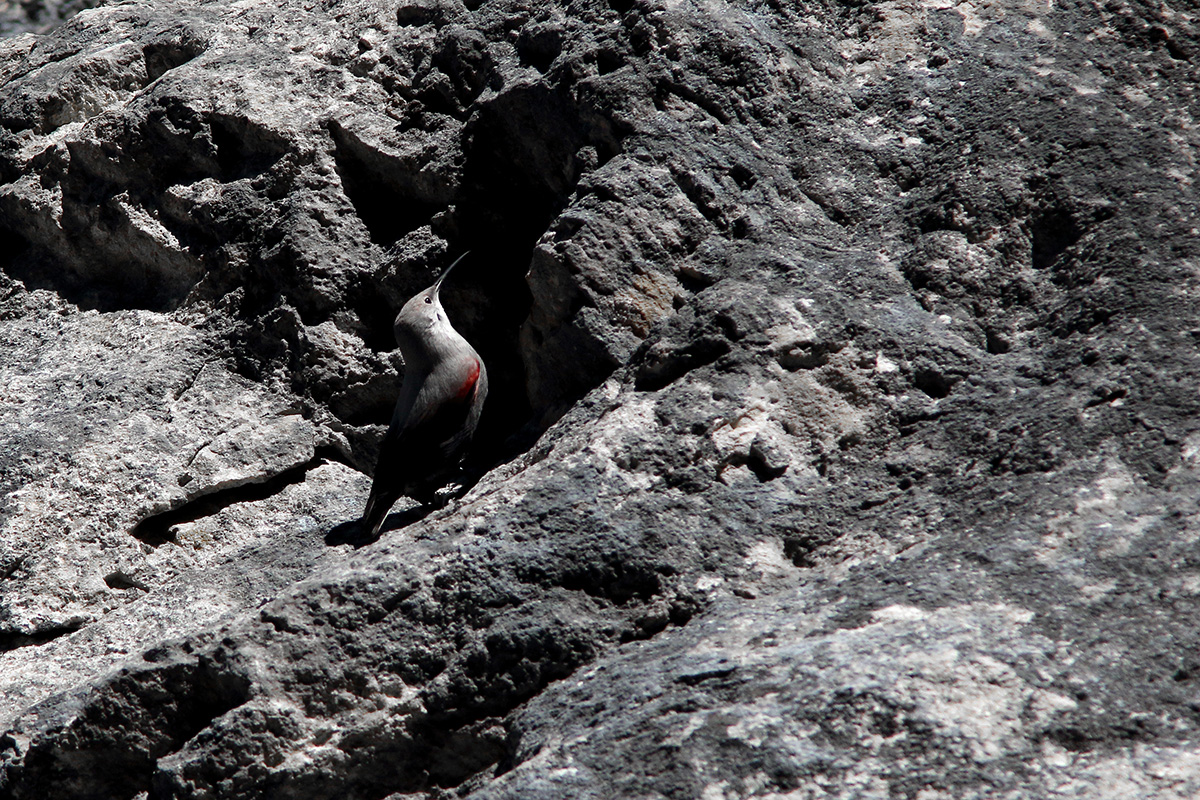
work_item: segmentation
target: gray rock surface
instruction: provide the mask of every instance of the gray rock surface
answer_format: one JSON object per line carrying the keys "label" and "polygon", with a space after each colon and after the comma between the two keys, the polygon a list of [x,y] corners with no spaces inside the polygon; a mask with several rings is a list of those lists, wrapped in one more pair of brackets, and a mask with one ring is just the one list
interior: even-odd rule
{"label": "gray rock surface", "polygon": [[99,0],[0,0],[0,36],[12,36],[27,32],[48,32],[82,10],[95,7],[99,4]]}
{"label": "gray rock surface", "polygon": [[[0,798],[293,798],[1194,797],[1200,790],[1200,311],[1196,120],[1200,21],[1190,7],[1121,0],[808,2],[350,0],[334,4],[154,0],[85,10],[50,32],[0,38],[0,787]],[[378,543],[355,549],[353,527],[402,370],[389,333],[394,310],[460,251],[470,250],[443,302],[487,362],[493,386],[462,491],[442,509],[397,508]]]}

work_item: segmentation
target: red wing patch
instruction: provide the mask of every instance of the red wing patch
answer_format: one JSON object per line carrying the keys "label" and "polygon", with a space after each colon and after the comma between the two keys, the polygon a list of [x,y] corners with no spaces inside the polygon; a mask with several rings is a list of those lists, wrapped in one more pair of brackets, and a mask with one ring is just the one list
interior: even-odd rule
{"label": "red wing patch", "polygon": [[456,400],[464,400],[474,391],[480,374],[480,363],[476,358],[473,362],[469,370],[467,378],[460,387],[456,395]]}

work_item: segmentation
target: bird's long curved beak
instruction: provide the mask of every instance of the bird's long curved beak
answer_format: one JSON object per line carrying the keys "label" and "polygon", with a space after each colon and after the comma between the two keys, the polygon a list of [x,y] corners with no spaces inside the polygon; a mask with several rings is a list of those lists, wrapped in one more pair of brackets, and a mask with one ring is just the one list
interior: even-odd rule
{"label": "bird's long curved beak", "polygon": [[436,300],[439,294],[441,285],[457,264],[463,260],[468,255],[470,251],[466,251],[460,256],[442,273],[433,286],[433,296]]}

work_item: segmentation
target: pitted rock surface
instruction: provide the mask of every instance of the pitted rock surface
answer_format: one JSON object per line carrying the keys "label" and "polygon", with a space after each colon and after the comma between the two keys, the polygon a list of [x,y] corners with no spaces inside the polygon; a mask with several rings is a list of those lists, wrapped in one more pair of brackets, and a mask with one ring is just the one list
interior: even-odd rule
{"label": "pitted rock surface", "polygon": [[[0,19],[0,47],[0,771],[0,798],[1031,797],[1196,796],[1200,734],[1200,353],[1196,95],[1200,81],[1200,20],[1192,9],[1145,0],[780,2],[353,0],[343,2],[144,0],[85,9],[25,5]],[[402,373],[390,321],[403,302],[462,251],[471,251],[443,296],[449,316],[487,362],[492,388],[461,489],[441,509],[396,508],[379,542],[356,549],[344,532],[360,511]]]}

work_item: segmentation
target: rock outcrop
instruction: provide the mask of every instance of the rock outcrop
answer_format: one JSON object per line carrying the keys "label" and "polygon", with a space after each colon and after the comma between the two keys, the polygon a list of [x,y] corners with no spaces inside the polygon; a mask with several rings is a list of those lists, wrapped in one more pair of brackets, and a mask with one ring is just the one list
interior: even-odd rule
{"label": "rock outcrop", "polygon": [[[1200,241],[1196,179],[1200,17],[1152,0],[789,2],[666,0],[139,1],[86,9],[48,32],[0,39],[0,794],[4,798],[1048,797],[1190,797],[1200,793]],[[355,548],[352,528],[403,368],[390,337],[392,314],[454,256],[469,249],[442,301],[488,364],[492,387],[461,495],[438,510],[398,507],[379,542]]]}

